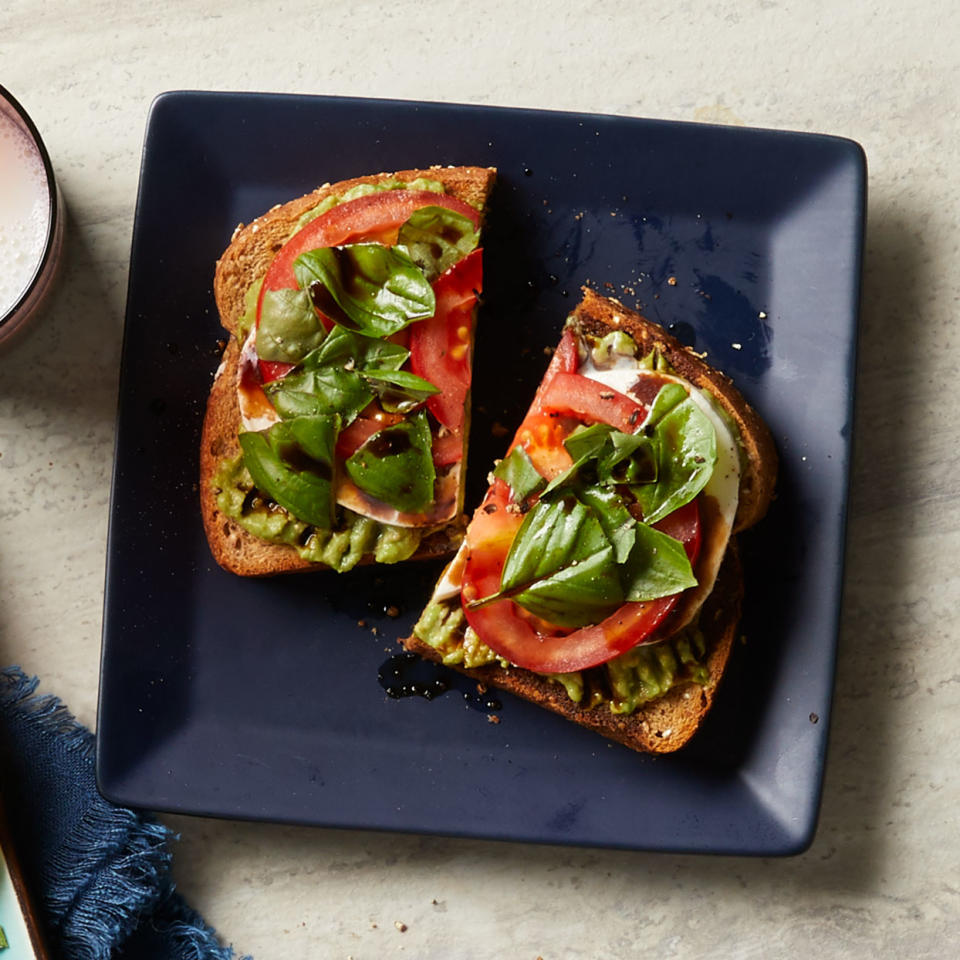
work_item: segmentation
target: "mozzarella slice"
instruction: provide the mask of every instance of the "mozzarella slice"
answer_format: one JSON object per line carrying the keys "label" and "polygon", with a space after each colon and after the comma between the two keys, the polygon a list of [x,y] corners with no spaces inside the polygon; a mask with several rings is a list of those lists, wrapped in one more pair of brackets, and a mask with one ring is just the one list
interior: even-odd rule
{"label": "mozzarella slice", "polygon": [[237,380],[237,397],[243,428],[247,431],[255,432],[265,430],[281,419],[263,389],[260,375],[256,344],[256,325],[253,325],[243,346],[238,363]]}
{"label": "mozzarella slice", "polygon": [[434,490],[434,501],[428,512],[417,514],[404,513],[385,503],[370,497],[361,490],[347,477],[342,478],[338,486],[336,497],[338,503],[354,512],[386,524],[401,527],[418,527],[439,525],[450,521],[456,516],[460,484],[461,462],[453,465],[447,473],[437,478]]}
{"label": "mozzarella slice", "polygon": [[717,461],[713,472],[704,490],[707,495],[714,497],[725,521],[731,526],[738,506],[741,469],[738,443],[726,421],[716,408],[713,401],[700,390],[684,379],[673,375],[638,369],[633,358],[621,357],[613,367],[603,369],[596,367],[589,356],[577,372],[630,397],[632,389],[640,378],[647,375],[669,380],[682,386],[697,406],[707,417],[714,427],[717,444]]}
{"label": "mozzarella slice", "polygon": [[595,366],[590,355],[577,372],[629,396],[641,377],[650,375],[680,384],[713,425],[716,436],[717,459],[712,475],[703,490],[704,508],[701,512],[702,540],[695,572],[699,585],[685,592],[671,625],[677,631],[693,620],[705,600],[712,590],[728,545],[738,507],[741,470],[739,444],[733,432],[708,395],[684,379],[676,376],[638,369],[632,357],[621,357],[612,367],[602,369]]}
{"label": "mozzarella slice", "polygon": [[454,558],[448,563],[436,584],[430,602],[449,600],[461,594],[463,576],[467,552],[466,539],[461,544]]}

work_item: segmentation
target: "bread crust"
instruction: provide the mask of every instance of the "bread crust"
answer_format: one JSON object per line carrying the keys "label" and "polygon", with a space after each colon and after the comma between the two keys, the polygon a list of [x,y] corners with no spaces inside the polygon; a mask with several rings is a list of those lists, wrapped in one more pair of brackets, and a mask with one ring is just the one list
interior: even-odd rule
{"label": "bread crust", "polygon": [[[709,712],[728,662],[740,617],[743,588],[741,569],[735,545],[731,546],[722,563],[714,589],[703,606],[700,623],[707,645],[707,682],[702,684],[691,681],[677,684],[665,696],[640,706],[630,715],[614,714],[605,702],[593,707],[580,706],[568,697],[562,685],[524,668],[489,665],[471,669],[454,666],[457,671],[489,687],[495,687],[521,697],[639,752],[661,754],[675,751],[688,742]],[[401,640],[405,648],[435,662],[441,662],[442,657],[436,650],[415,636]]]}
{"label": "bread crust", "polygon": [[[229,245],[216,263],[213,289],[221,324],[230,335],[208,397],[201,437],[200,458],[200,502],[203,524],[213,557],[219,565],[233,574],[254,577],[329,569],[325,564],[303,559],[293,547],[266,541],[254,536],[219,510],[214,478],[222,461],[239,455],[238,429],[241,421],[236,392],[236,379],[242,345],[237,340],[238,323],[245,310],[244,296],[251,285],[264,276],[276,253],[295,232],[301,216],[331,195],[339,195],[356,186],[397,179],[409,182],[423,177],[443,183],[448,194],[482,209],[494,184],[495,169],[472,167],[434,167],[368,175],[321,186],[308,194],[275,207],[245,225],[236,226]],[[411,559],[428,559],[447,555],[456,549],[467,521],[460,517],[425,537]],[[361,563],[373,562],[372,558],[364,558]]]}
{"label": "bread crust", "polygon": [[[665,696],[641,706],[627,717],[613,713],[605,703],[592,707],[580,706],[568,697],[563,686],[527,669],[492,665],[471,669],[453,667],[478,682],[511,692],[639,752],[660,754],[674,751],[685,745],[699,728],[711,707],[729,659],[740,617],[743,593],[743,578],[735,539],[731,537],[713,588],[700,609],[699,624],[707,642],[707,683],[687,682],[676,685]],[[750,527],[764,516],[773,497],[779,460],[769,429],[724,373],[717,371],[661,328],[613,299],[603,297],[584,287],[583,298],[571,314],[582,332],[601,337],[619,328],[635,339],[643,356],[656,347],[677,373],[700,389],[709,390],[737,426],[742,447],[742,467],[739,504],[732,531],[737,532]],[[408,649],[436,662],[442,659],[438,652],[414,635],[400,641]],[[679,616],[679,606],[670,620]],[[669,637],[669,627],[661,634]]]}

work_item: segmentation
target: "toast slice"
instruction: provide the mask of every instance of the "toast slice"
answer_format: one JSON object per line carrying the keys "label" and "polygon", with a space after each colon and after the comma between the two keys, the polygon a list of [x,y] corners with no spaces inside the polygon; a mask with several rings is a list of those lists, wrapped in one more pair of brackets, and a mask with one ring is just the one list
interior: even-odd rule
{"label": "toast slice", "polygon": [[[578,371],[597,376],[587,346],[611,342],[611,333],[625,332],[635,345],[635,358],[706,395],[729,432],[727,462],[718,454],[715,476],[722,466],[732,478],[724,488],[720,477],[698,495],[702,543],[692,568],[699,584],[683,591],[664,619],[644,642],[602,663],[572,672],[534,670],[511,662],[503,635],[479,635],[463,611],[470,581],[465,571],[479,534],[470,535],[503,502],[494,495],[495,478],[485,501],[477,510],[459,554],[446,569],[411,636],[401,641],[408,650],[455,668],[483,685],[509,691],[637,751],[660,754],[677,750],[690,740],[710,709],[729,658],[740,617],[743,583],[734,534],[755,524],[764,516],[774,493],[778,459],[769,430],[728,379],[659,327],[614,301],[588,290],[568,320],[565,339],[572,327],[578,346]],[[563,341],[537,393],[525,424],[534,423],[545,408],[545,386],[554,372]],[[532,434],[522,425],[510,449],[525,445],[539,471],[549,478],[528,439]],[[648,407],[655,388],[630,373],[619,373],[621,387],[636,379],[636,398],[646,392]],[[729,458],[736,456],[739,473],[729,474]],[[632,369],[629,357],[614,366],[622,371]],[[615,402],[613,389],[602,395]],[[529,500],[519,510],[531,510]]]}
{"label": "toast slice", "polygon": [[[216,266],[213,289],[221,324],[230,335],[208,397],[200,449],[200,504],[205,531],[214,558],[226,570],[244,576],[264,576],[329,568],[345,570],[356,564],[442,556],[456,551],[466,523],[462,514],[462,477],[469,423],[469,390],[464,401],[463,446],[460,463],[445,467],[442,479],[438,477],[435,498],[443,498],[444,510],[429,508],[419,521],[353,488],[348,507],[336,506],[330,530],[303,521],[258,489],[245,465],[238,434],[264,422],[250,423],[251,394],[237,391],[242,376],[247,385],[253,368],[254,412],[268,403],[262,389],[260,360],[250,347],[260,288],[280,250],[320,211],[343,211],[352,200],[367,202],[371,194],[399,196],[395,191],[430,191],[466,204],[479,213],[478,231],[495,177],[494,169],[474,167],[434,167],[365,176],[325,185],[307,195],[275,207],[248,224],[238,226]],[[433,437],[447,432],[445,426],[428,417]],[[468,319],[469,332],[465,346],[468,372],[473,326]],[[267,424],[277,419],[275,412],[268,409]],[[386,521],[399,516],[399,526]],[[349,359],[343,369],[352,370]]]}

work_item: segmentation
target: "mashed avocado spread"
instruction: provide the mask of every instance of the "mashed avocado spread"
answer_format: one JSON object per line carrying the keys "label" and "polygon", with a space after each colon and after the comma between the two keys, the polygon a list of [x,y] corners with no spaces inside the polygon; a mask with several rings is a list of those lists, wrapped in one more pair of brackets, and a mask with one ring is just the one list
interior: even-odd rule
{"label": "mashed avocado spread", "polygon": [[[571,701],[593,708],[605,703],[611,712],[627,716],[642,705],[666,695],[673,687],[685,682],[707,683],[706,644],[702,631],[693,624],[679,634],[661,643],[637,646],[600,666],[583,671],[549,676],[550,681],[561,684]],[[413,630],[414,635],[441,653],[444,664],[461,666],[469,669],[495,663],[505,667],[511,666],[490,649],[467,624],[461,605],[456,598],[445,600],[431,600]]]}
{"label": "mashed avocado spread", "polygon": [[292,546],[306,560],[322,563],[340,572],[350,570],[366,555],[373,555],[378,563],[393,563],[403,561],[415,553],[423,537],[431,531],[419,528],[404,528],[383,524],[343,508],[339,509],[339,522],[335,530],[321,530],[298,520],[282,507],[260,497],[240,456],[222,462],[212,482],[218,492],[217,503],[219,510],[256,537],[274,543]]}

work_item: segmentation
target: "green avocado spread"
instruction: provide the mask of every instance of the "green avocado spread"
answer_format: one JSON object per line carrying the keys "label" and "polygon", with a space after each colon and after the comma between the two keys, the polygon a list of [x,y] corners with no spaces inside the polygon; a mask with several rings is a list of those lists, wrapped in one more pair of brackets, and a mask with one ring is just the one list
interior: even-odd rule
{"label": "green avocado spread", "polygon": [[[660,643],[637,646],[600,666],[573,673],[549,675],[550,680],[561,685],[571,700],[590,708],[604,706],[615,714],[628,715],[644,704],[664,696],[674,687],[686,682],[704,684],[708,681],[706,640],[698,626],[692,625],[677,635]],[[458,598],[430,601],[413,630],[415,636],[441,653],[444,664],[473,668],[495,663],[505,667],[511,666],[485,645],[468,625]]]}
{"label": "green avocado spread", "polygon": [[273,543],[289,545],[304,559],[324,564],[340,572],[352,569],[364,556],[371,555],[380,563],[395,563],[405,560],[415,553],[423,537],[430,531],[422,528],[404,528],[381,523],[343,508],[338,508],[338,521],[334,529],[326,530],[311,526],[299,520],[282,507],[260,496],[240,456],[222,462],[212,482],[218,492],[217,503],[219,510],[256,537]]}

